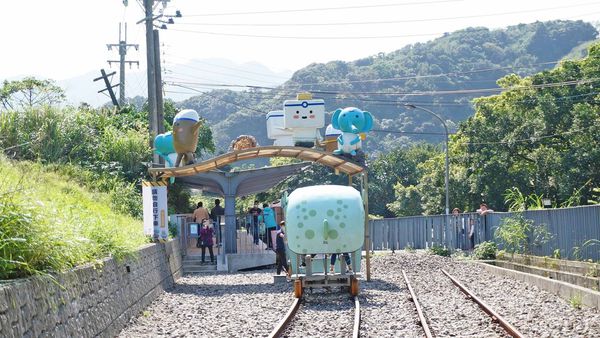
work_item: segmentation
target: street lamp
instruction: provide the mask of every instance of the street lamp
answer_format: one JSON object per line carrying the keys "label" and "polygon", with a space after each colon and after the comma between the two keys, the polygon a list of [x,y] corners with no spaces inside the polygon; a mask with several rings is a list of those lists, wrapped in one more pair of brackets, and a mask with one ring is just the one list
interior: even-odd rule
{"label": "street lamp", "polygon": [[449,160],[448,149],[449,135],[447,126],[444,120],[440,116],[436,114],[432,111],[426,108],[419,106],[411,104],[404,104],[404,107],[411,109],[419,109],[428,113],[435,117],[441,122],[445,129],[445,214],[448,215],[449,213]]}

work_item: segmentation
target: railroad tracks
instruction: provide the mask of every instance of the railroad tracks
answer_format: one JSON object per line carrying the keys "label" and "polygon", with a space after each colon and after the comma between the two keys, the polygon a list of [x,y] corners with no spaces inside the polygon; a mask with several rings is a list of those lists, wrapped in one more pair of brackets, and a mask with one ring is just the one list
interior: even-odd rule
{"label": "railroad tracks", "polygon": [[[284,317],[280,321],[270,334],[268,338],[276,338],[281,337],[284,333],[287,327],[292,323],[297,312],[300,307],[303,298],[295,298],[291,306]],[[352,297],[355,312],[354,314],[353,329],[352,338],[359,338],[360,326],[360,306],[359,302],[358,297]]]}
{"label": "railroad tracks", "polygon": [[[466,298],[474,302],[487,314],[491,317],[492,322],[496,323],[504,329],[506,333],[515,338],[525,337],[520,332],[482,300],[476,296],[473,292],[468,289],[446,271],[442,269],[441,272],[451,280],[453,284],[459,288],[467,297]],[[427,338],[433,337],[426,318],[425,313],[424,313],[417,297],[404,270],[401,271],[411,295],[411,299],[415,305],[421,325]]]}

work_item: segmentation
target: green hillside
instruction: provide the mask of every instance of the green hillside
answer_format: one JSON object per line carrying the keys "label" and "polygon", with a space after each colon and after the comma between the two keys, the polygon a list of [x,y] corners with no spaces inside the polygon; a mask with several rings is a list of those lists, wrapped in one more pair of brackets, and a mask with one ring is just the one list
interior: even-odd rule
{"label": "green hillside", "polygon": [[[225,150],[231,140],[241,134],[253,134],[261,144],[271,144],[267,138],[264,116],[270,110],[281,109],[283,100],[294,97],[298,91],[309,91],[326,100],[326,109],[331,111],[339,107],[356,106],[372,112],[377,119],[375,129],[384,129],[415,132],[441,132],[440,126],[431,121],[431,117],[423,112],[408,111],[402,107],[403,103],[418,104],[433,110],[449,121],[460,122],[474,113],[470,100],[476,97],[489,95],[491,92],[421,95],[410,95],[422,91],[458,91],[497,87],[496,82],[499,78],[512,73],[525,76],[551,68],[574,48],[596,38],[597,31],[591,24],[580,21],[551,21],[512,26],[505,29],[469,28],[451,33],[428,42],[410,45],[391,53],[374,55],[350,62],[334,61],[323,64],[312,64],[298,71],[281,87],[270,90],[254,89],[242,92],[234,92],[227,90],[212,91],[182,102],[178,106],[199,110],[211,123],[218,149]],[[397,142],[398,136],[372,135],[367,145],[372,150],[382,150]],[[442,141],[438,135],[420,138],[435,142]]]}
{"label": "green hillside", "polygon": [[[67,175],[58,172],[51,167],[24,161],[12,161],[0,156],[0,175],[2,179],[0,186],[0,279],[8,279],[41,272],[63,271],[78,265],[93,262],[111,256],[119,258],[131,253],[146,242],[141,221],[112,210],[110,194],[90,191]],[[62,167],[59,171],[67,172],[69,167]]]}

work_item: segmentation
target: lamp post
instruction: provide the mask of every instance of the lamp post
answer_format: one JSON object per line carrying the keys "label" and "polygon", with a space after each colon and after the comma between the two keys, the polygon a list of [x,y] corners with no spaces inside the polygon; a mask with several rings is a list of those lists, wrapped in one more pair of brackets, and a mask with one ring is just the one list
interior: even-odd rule
{"label": "lamp post", "polygon": [[411,109],[419,109],[428,113],[432,115],[436,118],[441,122],[445,129],[445,214],[448,215],[449,213],[449,160],[448,149],[449,135],[447,126],[444,120],[440,116],[436,114],[432,111],[426,108],[419,106],[411,104],[404,104],[404,107]]}

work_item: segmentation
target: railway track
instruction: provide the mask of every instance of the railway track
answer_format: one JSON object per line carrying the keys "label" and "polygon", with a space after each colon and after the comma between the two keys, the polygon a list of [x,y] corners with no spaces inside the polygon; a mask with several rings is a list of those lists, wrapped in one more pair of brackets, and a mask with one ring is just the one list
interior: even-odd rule
{"label": "railway track", "polygon": [[[293,324],[297,313],[301,306],[302,302],[302,298],[294,298],[293,302],[286,314],[272,331],[269,335],[269,338],[275,338],[282,337],[290,328]],[[360,306],[359,302],[358,297],[351,297],[354,309],[354,315],[352,325],[352,338],[359,338],[360,326]],[[327,336],[327,332],[321,332],[321,336]],[[328,322],[332,322],[332,318],[328,318]],[[324,316],[328,316],[331,314],[329,312]],[[338,333],[335,335],[339,335],[339,331]],[[348,327],[350,324],[348,322]]]}
{"label": "railway track", "polygon": [[[441,268],[442,273],[451,280],[452,284],[456,286],[460,291],[466,295],[466,298],[477,304],[482,310],[484,312],[491,317],[491,321],[497,324],[504,329],[504,330],[510,337],[518,338],[525,337],[516,328],[509,323],[482,300],[475,295],[455,278]],[[433,337],[431,330],[425,314],[421,306],[417,296],[413,288],[405,271],[401,270],[411,295],[411,299],[415,305],[419,317],[420,323],[424,331],[425,336],[429,338]]]}

